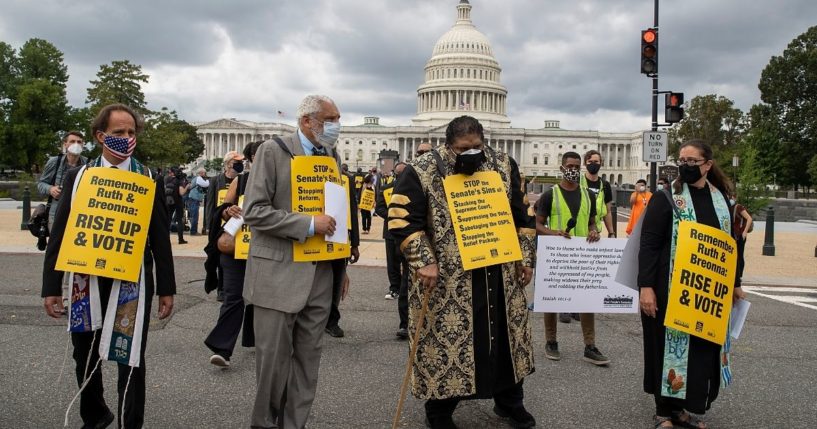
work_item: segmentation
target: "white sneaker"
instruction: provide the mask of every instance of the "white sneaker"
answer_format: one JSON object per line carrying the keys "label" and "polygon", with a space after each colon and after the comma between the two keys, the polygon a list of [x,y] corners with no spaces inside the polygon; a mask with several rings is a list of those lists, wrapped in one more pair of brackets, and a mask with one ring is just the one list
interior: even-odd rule
{"label": "white sneaker", "polygon": [[210,359],[210,363],[214,365],[222,368],[226,368],[230,366],[230,361],[222,356],[218,354],[213,354]]}
{"label": "white sneaker", "polygon": [[398,295],[391,292],[389,292],[385,295],[385,299],[388,300],[394,300],[397,296]]}

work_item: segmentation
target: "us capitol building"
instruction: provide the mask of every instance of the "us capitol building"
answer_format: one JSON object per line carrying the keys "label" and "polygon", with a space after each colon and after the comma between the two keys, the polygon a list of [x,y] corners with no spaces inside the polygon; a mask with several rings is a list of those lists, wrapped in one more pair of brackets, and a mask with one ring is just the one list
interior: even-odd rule
{"label": "us capitol building", "polygon": [[[382,126],[376,116],[364,117],[364,124],[342,127],[337,146],[341,159],[351,169],[381,167],[386,154],[397,155],[401,161],[410,161],[421,142],[429,142],[435,146],[444,142],[446,125],[456,116],[471,115],[484,125],[486,142],[491,147],[508,153],[518,162],[523,173],[530,178],[546,176],[558,177],[562,153],[573,150],[581,155],[593,148],[602,153],[604,164],[600,174],[613,184],[632,183],[649,175],[649,165],[641,160],[642,132],[620,133],[593,131],[575,131],[562,129],[558,120],[544,120],[543,129],[514,128],[506,114],[507,90],[501,83],[501,70],[487,38],[474,25],[470,16],[472,7],[467,0],[461,0],[457,6],[457,18],[454,26],[438,40],[424,69],[425,82],[417,88],[417,113],[410,126]],[[295,132],[293,125],[273,122],[256,122],[225,118],[195,125],[206,148],[201,160],[219,158],[231,150],[241,151],[247,143]]]}

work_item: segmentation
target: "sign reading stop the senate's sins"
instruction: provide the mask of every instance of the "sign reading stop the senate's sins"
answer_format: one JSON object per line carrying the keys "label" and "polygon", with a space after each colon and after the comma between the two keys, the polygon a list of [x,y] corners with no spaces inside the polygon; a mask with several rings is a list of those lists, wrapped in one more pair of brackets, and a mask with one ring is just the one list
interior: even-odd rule
{"label": "sign reading stop the senate's sins", "polygon": [[665,320],[665,326],[723,345],[727,335],[728,319],[731,312],[733,291],[737,261],[736,242],[729,234],[719,229],[695,222],[683,221],[679,225],[672,279]]}
{"label": "sign reading stop the senate's sins", "polygon": [[[330,157],[322,156],[295,156],[291,163],[291,178],[292,212],[315,216],[324,213],[325,208],[324,195],[324,183],[328,181],[341,185],[341,181],[336,160]],[[326,242],[324,234],[315,234],[303,243],[293,242],[293,260],[297,262],[320,261],[346,258],[351,255],[351,249],[349,245],[330,242]]]}
{"label": "sign reading stop the senate's sins", "polygon": [[87,169],[81,177],[72,201],[63,201],[72,205],[56,264],[56,270],[106,277],[134,282],[138,281],[151,218],[156,186],[151,178],[143,175],[118,169],[96,167]]}
{"label": "sign reading stop the senate's sins", "polygon": [[521,260],[522,256],[506,190],[499,173],[492,171],[487,172],[478,172],[470,176],[459,174],[446,177],[443,184],[464,270],[469,270],[502,263]]}

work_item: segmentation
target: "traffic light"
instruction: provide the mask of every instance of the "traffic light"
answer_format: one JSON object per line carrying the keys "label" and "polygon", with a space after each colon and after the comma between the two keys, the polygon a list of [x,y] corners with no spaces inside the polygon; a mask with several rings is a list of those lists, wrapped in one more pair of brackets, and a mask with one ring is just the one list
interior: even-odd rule
{"label": "traffic light", "polygon": [[657,74],[658,70],[658,31],[653,28],[641,31],[641,73],[649,76]]}
{"label": "traffic light", "polygon": [[665,96],[665,122],[671,124],[679,122],[684,118],[684,110],[682,106],[684,102],[684,94],[682,93],[669,92]]}

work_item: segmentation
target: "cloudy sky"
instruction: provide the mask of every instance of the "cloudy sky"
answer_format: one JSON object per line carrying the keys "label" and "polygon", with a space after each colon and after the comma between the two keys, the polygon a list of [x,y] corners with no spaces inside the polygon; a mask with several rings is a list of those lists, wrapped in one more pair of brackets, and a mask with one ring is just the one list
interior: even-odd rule
{"label": "cloudy sky", "polygon": [[[151,80],[144,90],[151,108],[169,107],[191,122],[227,117],[263,121],[294,122],[293,114],[300,99],[307,93],[324,93],[336,99],[346,125],[360,124],[364,115],[380,116],[383,125],[409,125],[416,108],[416,91],[436,40],[454,24],[458,0],[187,0],[0,0],[0,39],[18,48],[29,38],[44,38],[63,51],[70,76],[68,95],[71,105],[84,106],[87,87],[101,64],[124,58],[141,65]],[[649,127],[651,80],[639,74],[640,31],[653,24],[653,2],[649,0],[471,0],[473,21],[492,43],[494,53],[503,70],[501,81],[509,89],[508,114],[514,127],[541,128],[545,119],[558,119],[567,130],[635,131]],[[780,55],[790,41],[817,23],[817,3],[813,0],[683,0],[660,4],[660,89],[685,92],[687,101],[696,95],[715,93],[732,99],[744,111],[760,100],[757,85],[761,72],[772,55]],[[279,110],[287,113],[284,119],[276,117]]]}

